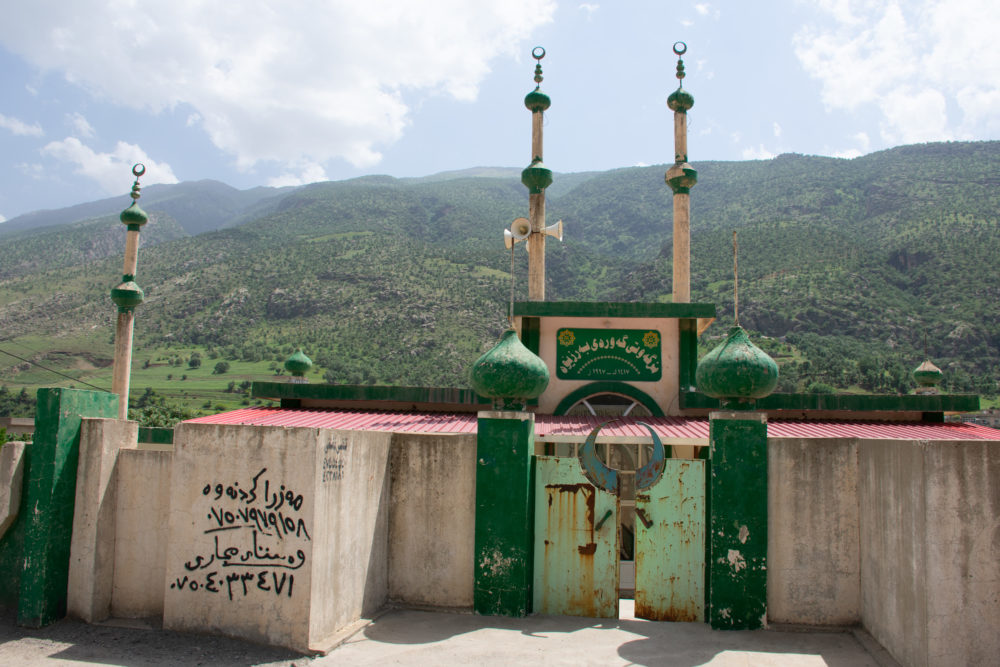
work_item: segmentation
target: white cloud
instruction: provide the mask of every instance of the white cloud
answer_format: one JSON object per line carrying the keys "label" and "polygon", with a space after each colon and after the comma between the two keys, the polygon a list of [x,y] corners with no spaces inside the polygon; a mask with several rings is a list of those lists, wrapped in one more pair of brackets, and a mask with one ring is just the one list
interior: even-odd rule
{"label": "white cloud", "polygon": [[74,165],[76,172],[97,182],[103,190],[109,194],[116,194],[127,190],[133,179],[130,171],[135,163],[143,163],[147,170],[140,181],[145,185],[160,183],[177,183],[178,181],[168,164],[154,161],[138,146],[121,141],[117,142],[114,151],[110,153],[97,153],[74,136],[63,140],[50,142],[41,150],[44,155]]}
{"label": "white cloud", "polygon": [[782,133],[782,129],[781,125],[777,122],[773,122],[773,135],[776,137],[780,137]]}
{"label": "white cloud", "polygon": [[25,175],[36,180],[40,180],[44,175],[44,166],[38,163],[18,163],[15,167]]}
{"label": "white cloud", "polygon": [[95,132],[94,129],[83,115],[78,112],[74,112],[74,113],[66,115],[66,120],[74,129],[77,136],[85,138],[91,138],[95,136]]}
{"label": "white cloud", "polygon": [[45,133],[39,124],[35,123],[30,125],[18,119],[0,114],[0,128],[5,129],[18,136],[41,136]]}
{"label": "white cloud", "polygon": [[756,147],[757,148],[751,147],[744,148],[742,152],[742,158],[745,160],[767,160],[775,157],[775,154],[767,149],[761,144]]}
{"label": "white cloud", "polygon": [[711,6],[709,3],[698,3],[694,5],[695,11],[700,15],[709,17],[717,20],[721,14],[720,10]]}
{"label": "white cloud", "polygon": [[886,141],[906,143],[992,135],[1000,128],[1000,40],[995,39],[1000,26],[1000,4],[992,0],[914,0],[906,3],[847,0],[822,0],[817,4],[824,19],[800,29],[794,36],[795,52],[805,71],[821,82],[823,102],[828,109],[861,110],[872,105],[880,116],[881,135]]}
{"label": "white cloud", "polygon": [[426,0],[374,0],[362,3],[345,0],[248,0],[238,3],[193,0],[177,3],[128,3],[128,8],[101,0],[40,0],[20,5],[17,19],[0,22],[0,44],[39,67],[62,72],[69,81],[120,105],[157,111],[187,104],[215,145],[234,156],[238,165],[247,169],[261,161],[275,161],[293,170],[305,161],[321,164],[338,157],[358,166],[370,166],[381,159],[380,150],[399,139],[407,126],[410,105],[429,95],[447,95],[457,100],[472,100],[497,56],[526,56],[524,42],[538,26],[553,20],[555,0]]}
{"label": "white cloud", "polygon": [[287,172],[278,177],[271,178],[268,183],[269,186],[274,187],[295,186],[329,180],[323,166],[313,162],[307,162],[298,166],[298,173]]}
{"label": "white cloud", "polygon": [[0,214],[0,223],[1,225],[4,221],[5,223],[7,219],[4,215]]}
{"label": "white cloud", "polygon": [[681,19],[680,22],[683,27],[690,27],[694,25],[693,21],[689,19]]}
{"label": "white cloud", "polygon": [[578,9],[582,10],[586,13],[588,21],[593,19],[593,14],[598,10],[600,6],[594,3],[583,3],[578,6]]}

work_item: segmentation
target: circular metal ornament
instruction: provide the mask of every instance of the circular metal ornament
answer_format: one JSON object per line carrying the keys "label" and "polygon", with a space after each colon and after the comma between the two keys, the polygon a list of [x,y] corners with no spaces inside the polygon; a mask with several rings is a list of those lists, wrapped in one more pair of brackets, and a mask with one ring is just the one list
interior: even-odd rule
{"label": "circular metal ornament", "polygon": [[536,60],[540,60],[545,57],[546,53],[545,49],[541,46],[537,46],[532,49],[532,57],[536,59]]}
{"label": "circular metal ornament", "polygon": [[133,166],[132,171],[133,175],[138,178],[144,174],[146,169],[142,163],[137,163]]}
{"label": "circular metal ornament", "polygon": [[679,41],[674,43],[673,47],[673,51],[676,55],[681,56],[685,54],[687,50],[687,44],[681,41]]}
{"label": "circular metal ornament", "polygon": [[[596,447],[596,438],[602,428],[612,423],[625,420],[619,419],[612,419],[594,428],[578,452],[578,458],[584,475],[591,484],[617,496],[620,490],[620,480],[618,471],[607,466],[598,457]],[[635,482],[636,490],[649,488],[659,480],[665,467],[665,451],[659,436],[648,423],[639,421],[634,423],[648,430],[653,440],[653,452],[649,462],[636,471]]]}

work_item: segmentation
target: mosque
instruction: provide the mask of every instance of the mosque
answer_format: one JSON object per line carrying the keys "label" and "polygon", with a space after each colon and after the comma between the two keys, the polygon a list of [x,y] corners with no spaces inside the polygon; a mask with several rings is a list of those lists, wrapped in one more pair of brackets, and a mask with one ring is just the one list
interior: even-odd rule
{"label": "mosque", "polygon": [[[633,598],[636,616],[656,621],[706,623],[717,629],[761,629],[775,623],[825,627],[862,626],[903,665],[991,664],[1000,650],[996,619],[1000,608],[1000,430],[943,420],[945,413],[978,410],[978,397],[937,393],[941,372],[928,361],[914,371],[922,392],[911,395],[774,394],[779,368],[737,324],[720,345],[698,360],[697,340],[716,318],[715,304],[690,302],[690,199],[698,174],[688,162],[686,122],[695,98],[683,88],[685,44],[676,43],[678,89],[667,98],[674,120],[675,154],[664,180],[673,193],[673,299],[671,303],[558,302],[545,299],[545,244],[563,235],[562,224],[546,225],[545,194],[553,175],[543,162],[543,118],[552,101],[541,89],[543,48],[534,49],[536,86],[524,99],[532,120],[531,158],[521,177],[529,193],[529,212],[503,232],[508,250],[529,252],[528,301],[510,303],[508,331],[470,369],[471,388],[424,388],[257,382],[251,394],[275,403],[188,420],[157,444],[125,418],[133,322],[143,296],[136,280],[138,237],[145,215],[135,202],[121,215],[129,233],[123,278],[111,295],[119,309],[114,394],[61,389],[40,389],[35,443],[0,449],[0,567],[17,574],[0,583],[0,603],[18,608],[18,624],[37,627],[69,614],[93,623],[108,618],[155,618],[167,629],[214,633],[310,652],[326,652],[387,604],[507,616],[539,614],[618,618],[620,599]],[[299,351],[286,364],[300,378],[312,363]]]}

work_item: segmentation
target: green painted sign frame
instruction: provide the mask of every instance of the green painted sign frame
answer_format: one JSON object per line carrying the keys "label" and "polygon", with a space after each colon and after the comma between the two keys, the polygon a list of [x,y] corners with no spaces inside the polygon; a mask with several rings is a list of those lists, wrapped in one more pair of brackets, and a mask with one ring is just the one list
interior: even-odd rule
{"label": "green painted sign frame", "polygon": [[662,378],[662,333],[655,329],[617,329],[561,328],[556,331],[556,374],[559,379],[574,380],[658,381]]}

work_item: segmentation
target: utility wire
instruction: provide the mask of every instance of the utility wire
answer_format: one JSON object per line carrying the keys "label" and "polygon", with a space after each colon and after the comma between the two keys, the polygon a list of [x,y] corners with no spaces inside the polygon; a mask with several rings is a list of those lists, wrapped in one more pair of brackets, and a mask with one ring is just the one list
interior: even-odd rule
{"label": "utility wire", "polygon": [[48,367],[41,364],[4,350],[0,350],[0,353],[2,353],[43,369],[70,380],[77,383],[90,387],[99,391],[111,393],[107,389],[101,388]]}

